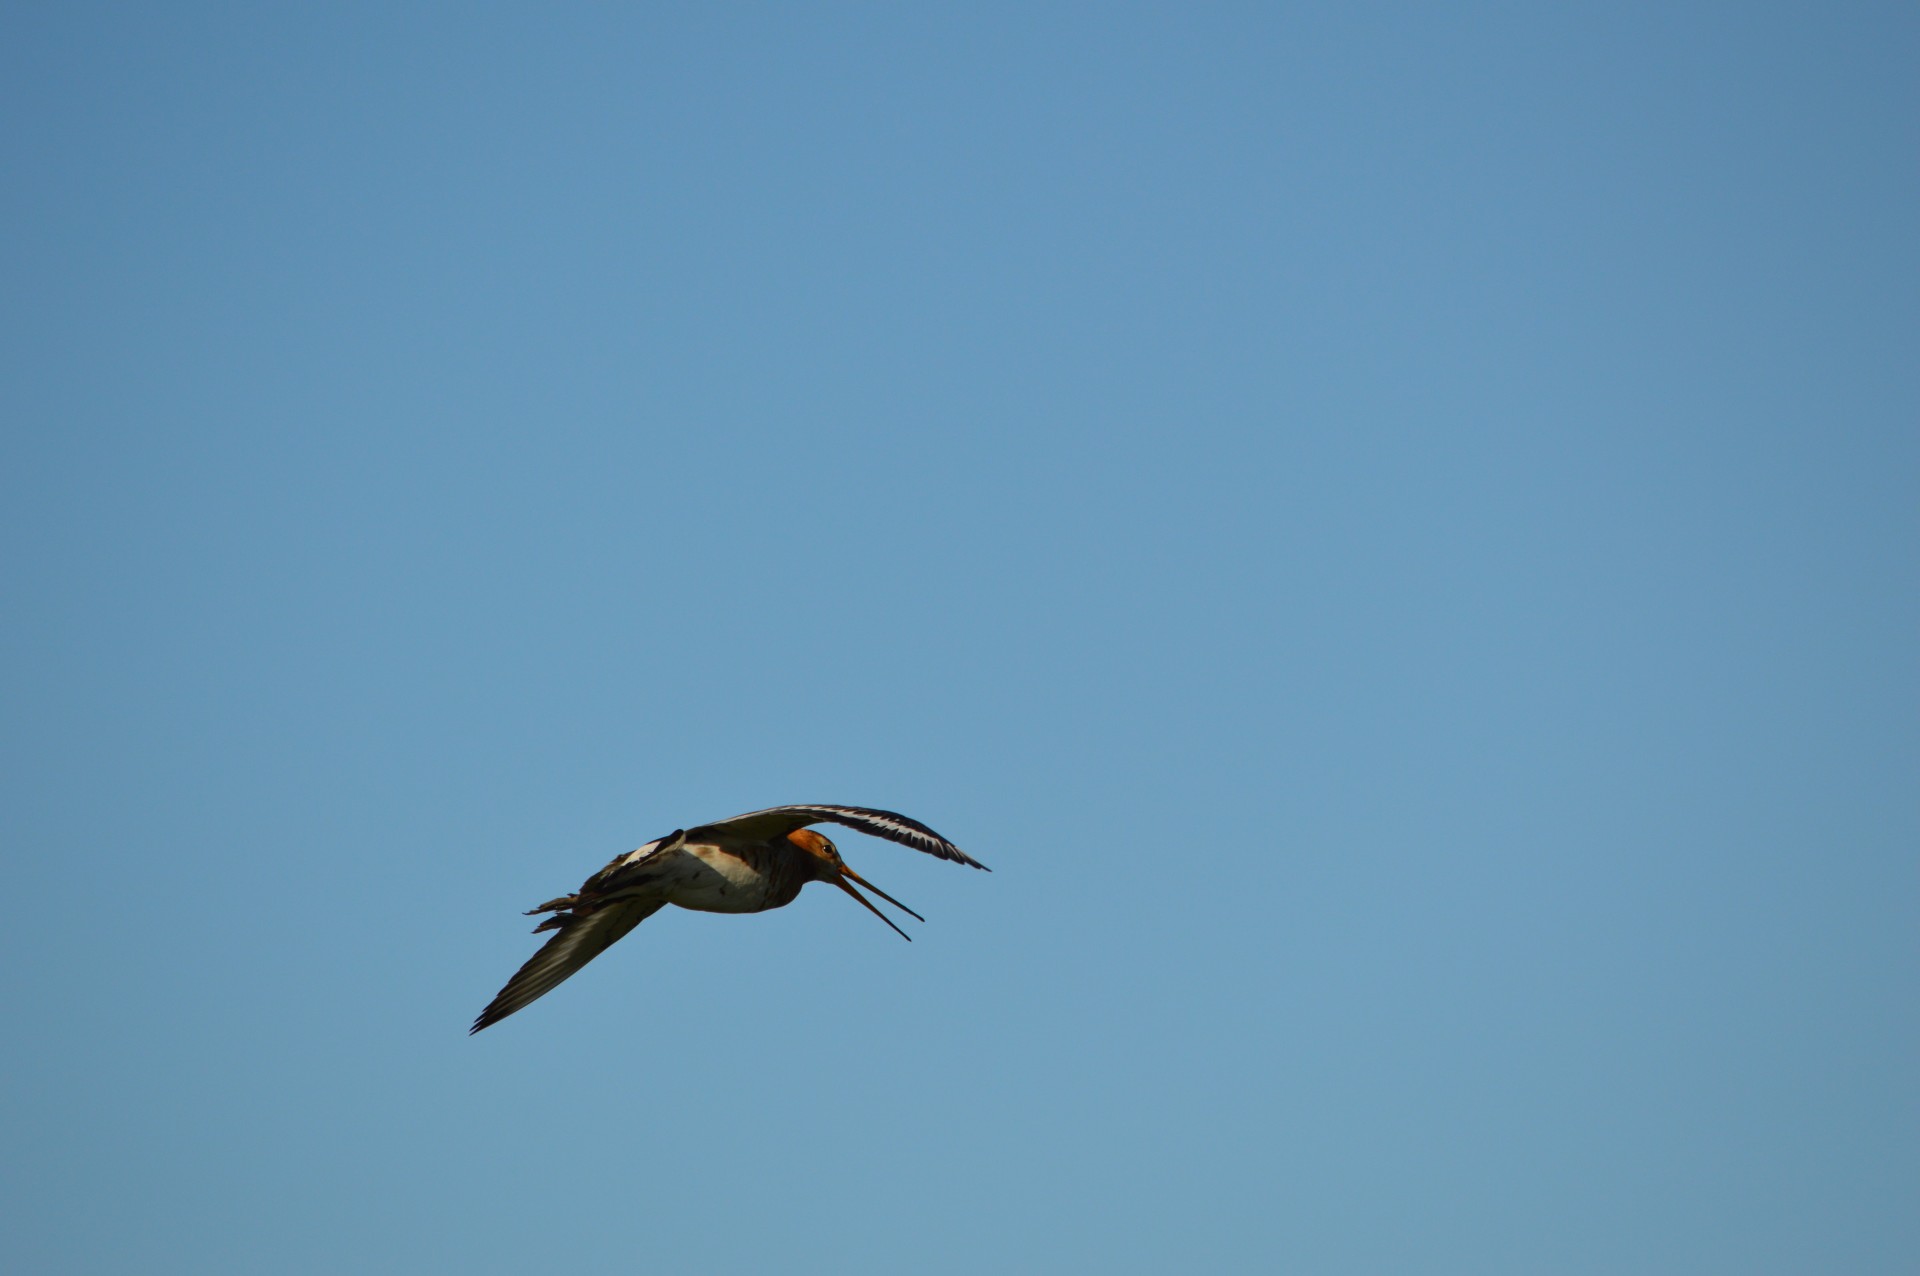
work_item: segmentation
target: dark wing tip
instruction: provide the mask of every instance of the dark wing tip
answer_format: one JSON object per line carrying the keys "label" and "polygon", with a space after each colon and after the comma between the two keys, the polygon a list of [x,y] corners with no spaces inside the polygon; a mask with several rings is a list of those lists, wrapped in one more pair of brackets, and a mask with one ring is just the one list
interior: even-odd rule
{"label": "dark wing tip", "polygon": [[470,1037],[510,1016],[537,997],[524,997],[519,994],[520,990],[511,986],[502,989],[474,1020],[468,1031]]}

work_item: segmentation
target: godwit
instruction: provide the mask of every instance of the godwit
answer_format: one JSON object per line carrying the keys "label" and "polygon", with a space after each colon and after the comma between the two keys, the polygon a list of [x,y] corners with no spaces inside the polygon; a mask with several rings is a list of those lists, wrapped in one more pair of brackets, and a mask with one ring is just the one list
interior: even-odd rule
{"label": "godwit", "polygon": [[838,886],[908,940],[905,933],[853,887],[855,882],[920,921],[922,917],[846,867],[832,841],[806,827],[828,821],[894,841],[952,862],[987,868],[922,823],[889,811],[831,805],[791,805],[757,811],[670,834],[620,856],[587,880],[577,892],[550,900],[527,914],[552,913],[533,932],[558,931],[508,982],[473,1022],[470,1035],[512,1014],[554,988],[667,903],[705,912],[752,913],[785,906],[812,880]]}

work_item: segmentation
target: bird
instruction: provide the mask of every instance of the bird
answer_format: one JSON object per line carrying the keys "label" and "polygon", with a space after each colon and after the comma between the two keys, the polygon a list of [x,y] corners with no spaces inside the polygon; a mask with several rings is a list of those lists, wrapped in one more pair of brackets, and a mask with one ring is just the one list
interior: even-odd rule
{"label": "bird", "polygon": [[808,826],[829,822],[902,844],[944,860],[991,871],[923,823],[897,813],[869,808],[822,804],[801,804],[768,808],[669,833],[615,858],[574,891],[526,911],[528,916],[548,914],[532,933],[556,932],[479,1013],[469,1030],[469,1036],[519,1011],[557,986],[666,904],[715,913],[755,913],[787,905],[809,881],[828,882],[847,893],[910,942],[911,938],[854,887],[858,884],[919,921],[926,920],[846,866],[833,842]]}

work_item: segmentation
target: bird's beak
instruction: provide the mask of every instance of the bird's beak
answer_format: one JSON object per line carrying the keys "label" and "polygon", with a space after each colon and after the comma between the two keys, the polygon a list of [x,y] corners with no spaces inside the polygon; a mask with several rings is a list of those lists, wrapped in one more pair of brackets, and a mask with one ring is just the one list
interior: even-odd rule
{"label": "bird's beak", "polygon": [[858,883],[897,908],[923,922],[924,918],[842,864],[839,869],[843,876],[833,879],[834,883],[911,943],[911,938],[854,888],[853,883]]}

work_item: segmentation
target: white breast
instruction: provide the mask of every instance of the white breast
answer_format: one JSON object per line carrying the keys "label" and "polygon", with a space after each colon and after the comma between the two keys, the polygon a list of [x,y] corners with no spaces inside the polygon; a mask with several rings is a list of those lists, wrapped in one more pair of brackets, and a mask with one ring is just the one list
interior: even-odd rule
{"label": "white breast", "polygon": [[710,846],[690,845],[678,851],[662,883],[667,899],[675,905],[693,910],[726,913],[757,912],[765,907],[770,883],[766,876],[745,862]]}

